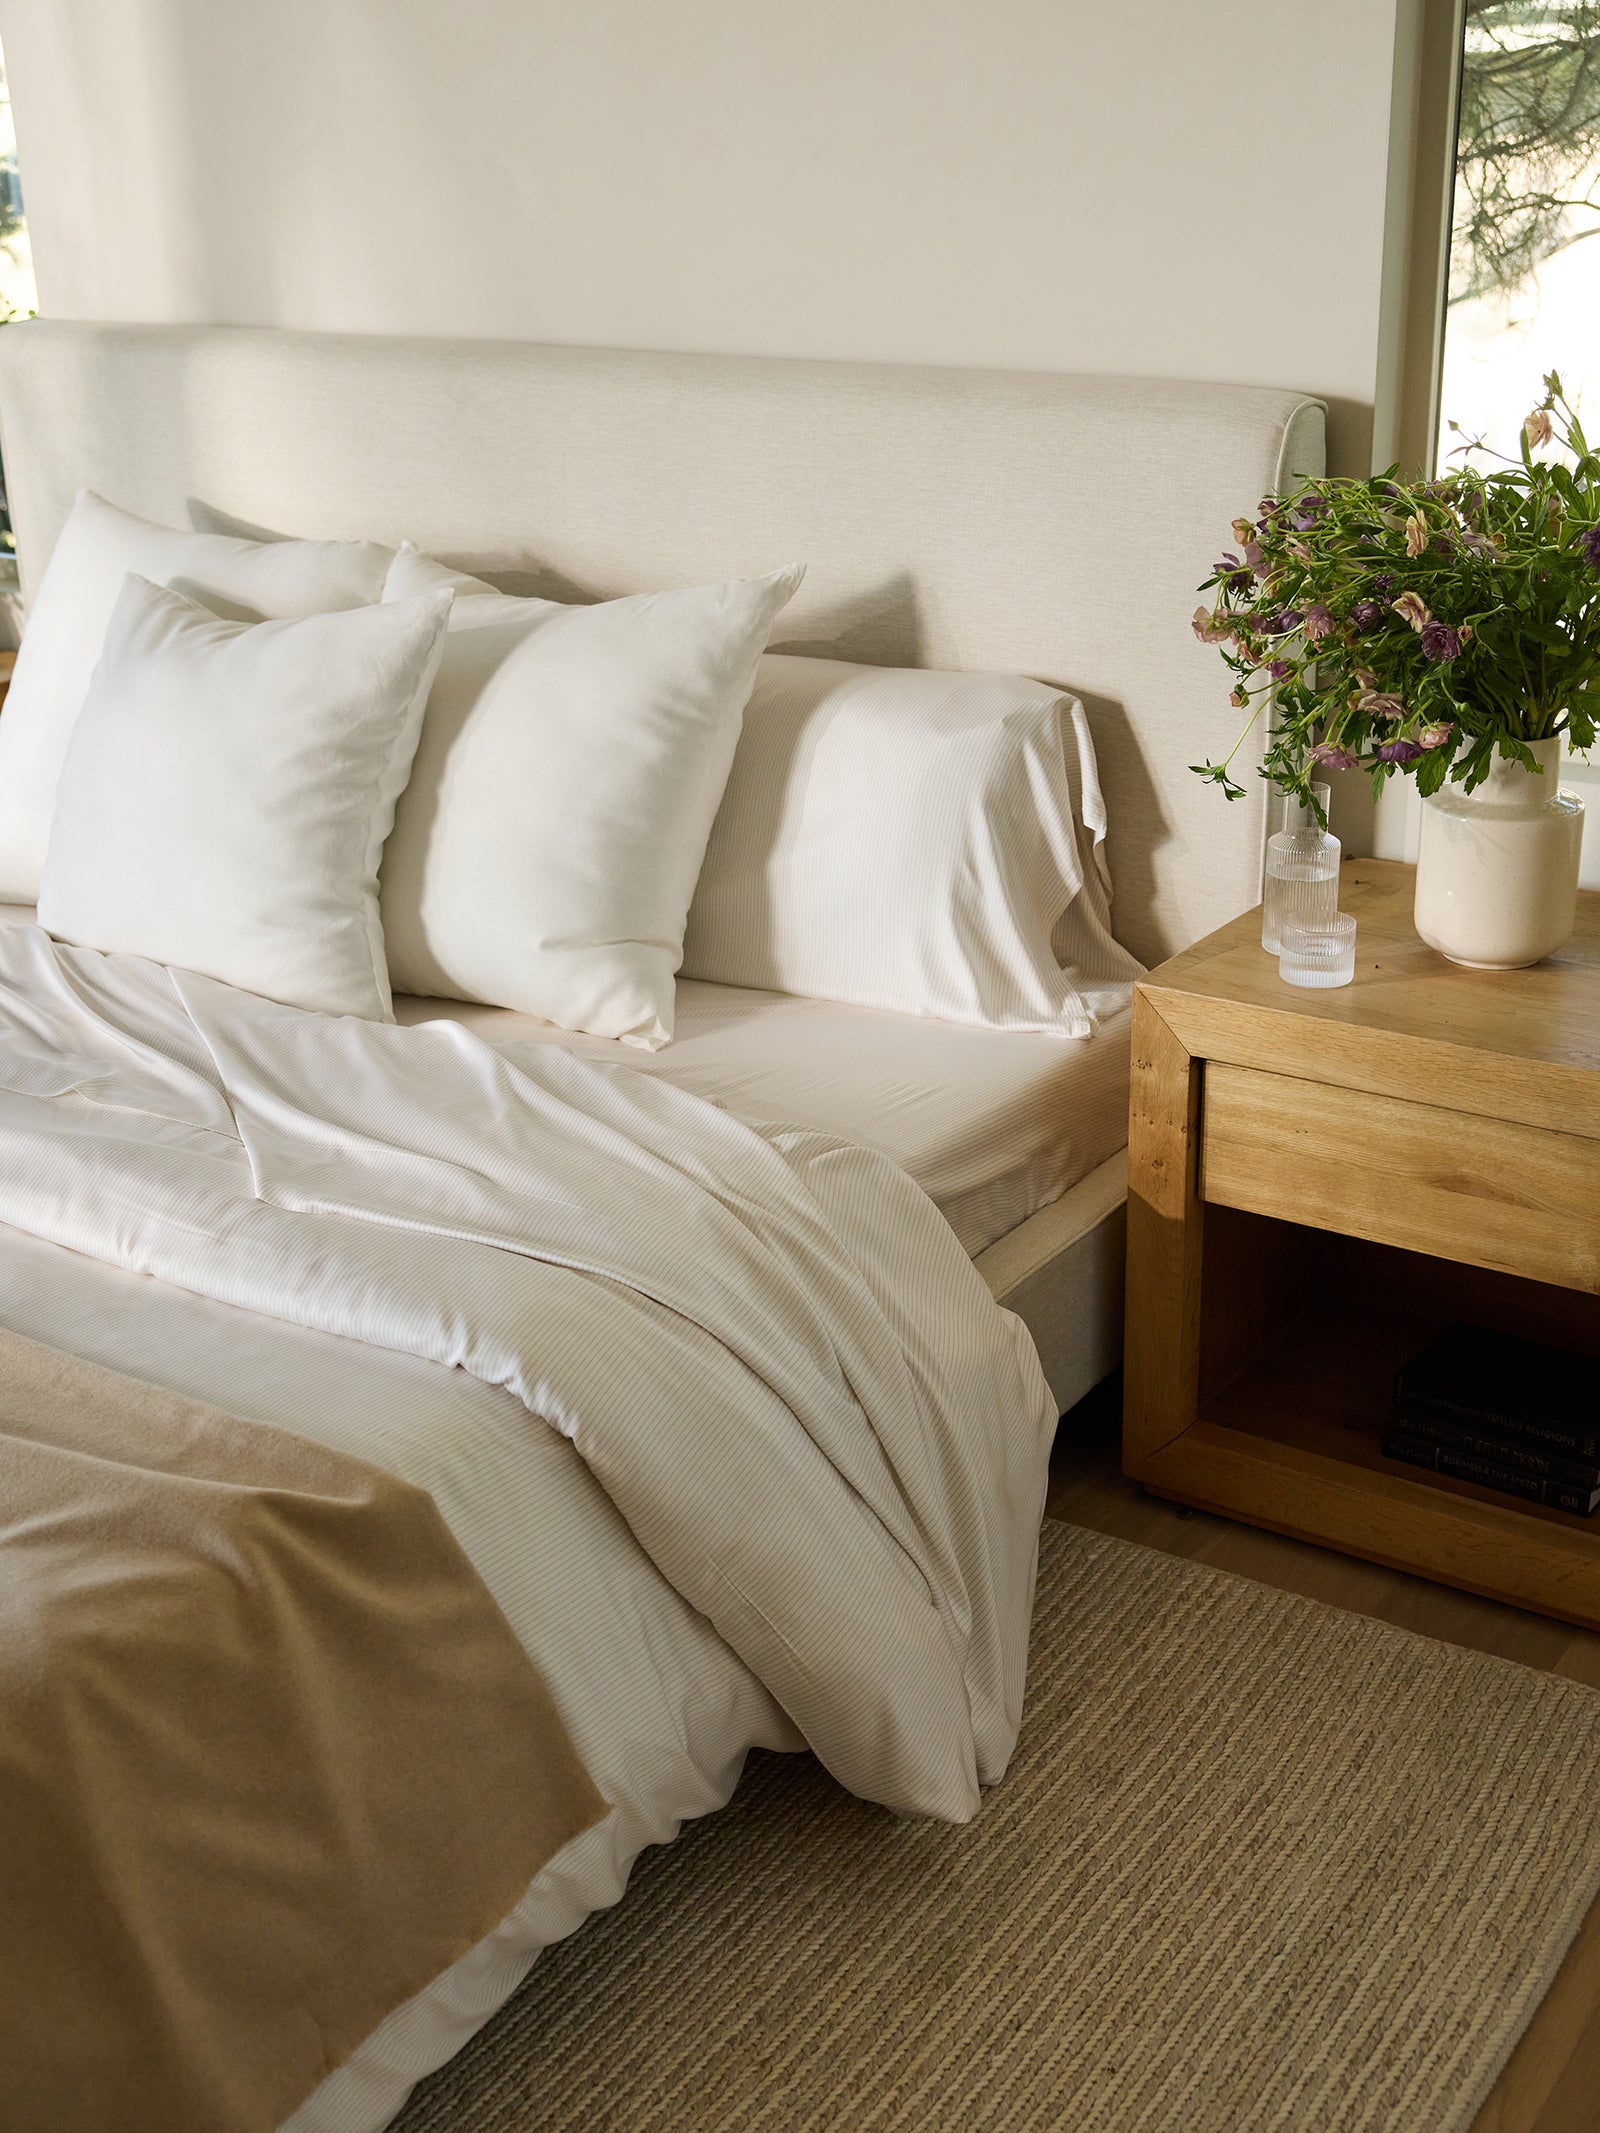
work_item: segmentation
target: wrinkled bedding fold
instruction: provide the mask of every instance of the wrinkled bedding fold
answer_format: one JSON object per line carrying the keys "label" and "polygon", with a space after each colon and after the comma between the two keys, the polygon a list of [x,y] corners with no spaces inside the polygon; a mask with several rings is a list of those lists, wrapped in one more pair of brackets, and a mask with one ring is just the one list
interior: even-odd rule
{"label": "wrinkled bedding fold", "polygon": [[570,1438],[664,1576],[715,1625],[845,1784],[894,1808],[965,1818],[1006,1764],[1020,1715],[1034,1556],[1054,1412],[1026,1331],[994,1305],[952,1233],[920,1190],[885,1157],[816,1133],[757,1127],[648,1077],[551,1053],[508,1063],[454,1024],[405,1029],[300,1014],[152,964],[57,948],[34,927],[0,933],[0,1221],[228,1303],[463,1369],[515,1392],[531,1416]]}

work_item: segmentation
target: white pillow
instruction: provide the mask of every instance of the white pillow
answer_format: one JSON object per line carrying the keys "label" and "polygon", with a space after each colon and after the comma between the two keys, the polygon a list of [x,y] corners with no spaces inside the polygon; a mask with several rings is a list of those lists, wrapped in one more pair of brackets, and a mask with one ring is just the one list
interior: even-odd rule
{"label": "white pillow", "polygon": [[684,923],[757,664],[774,617],[798,586],[802,570],[579,607],[503,595],[405,548],[390,569],[386,599],[444,585],[458,594],[411,781],[400,805],[382,873],[382,918],[396,990],[511,1007],[560,1026],[654,1049],[670,1039]]}
{"label": "white pillow", "polygon": [[111,612],[129,572],[189,592],[219,612],[244,620],[300,616],[361,606],[379,600],[393,550],[368,542],[249,540],[169,529],[140,519],[86,490],[79,494],[32,600],[12,682],[0,720],[0,901],[29,903],[36,895],[62,763],[103,642]]}
{"label": "white pillow", "polygon": [[378,1020],[393,1019],[376,894],[379,860],[412,761],[452,599],[446,590],[388,606],[252,625],[221,619],[187,597],[130,575],[112,611],[103,653],[69,746],[38,898],[39,923],[65,942],[188,968],[293,1006]]}
{"label": "white pillow", "polygon": [[839,1001],[987,1028],[1089,1035],[1097,1013],[1121,1004],[1141,967],[1110,935],[1110,887],[1101,849],[1107,825],[1084,708],[1047,684],[1008,675],[891,669],[775,654],[763,659],[691,909],[682,971],[686,977]]}

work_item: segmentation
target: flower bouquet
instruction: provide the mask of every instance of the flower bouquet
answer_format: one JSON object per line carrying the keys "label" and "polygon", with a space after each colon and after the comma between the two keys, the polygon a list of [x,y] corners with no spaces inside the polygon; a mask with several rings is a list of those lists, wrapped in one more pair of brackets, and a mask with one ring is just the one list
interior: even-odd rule
{"label": "flower bouquet", "polygon": [[[1561,737],[1579,751],[1592,746],[1600,703],[1600,464],[1555,373],[1523,427],[1518,458],[1487,470],[1471,461],[1485,449],[1477,439],[1460,448],[1465,462],[1433,481],[1406,482],[1396,468],[1371,479],[1322,478],[1260,505],[1258,518],[1233,522],[1238,549],[1227,553],[1201,588],[1214,596],[1192,619],[1196,636],[1219,647],[1236,680],[1230,700],[1249,720],[1226,758],[1191,766],[1233,800],[1244,796],[1230,766],[1259,717],[1272,713],[1260,774],[1323,818],[1310,781],[1333,768],[1370,771],[1376,790],[1396,772],[1413,777],[1424,798],[1455,787],[1468,796],[1507,768],[1545,782],[1578,822],[1561,830],[1562,867],[1569,845],[1574,899],[1581,805],[1553,785]],[[1554,443],[1566,456],[1535,457]]]}

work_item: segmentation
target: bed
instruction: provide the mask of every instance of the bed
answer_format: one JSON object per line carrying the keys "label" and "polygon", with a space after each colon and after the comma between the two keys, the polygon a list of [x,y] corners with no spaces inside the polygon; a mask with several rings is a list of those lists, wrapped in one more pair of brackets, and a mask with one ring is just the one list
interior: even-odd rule
{"label": "bed", "polygon": [[[1322,464],[1322,407],[1295,393],[1228,387],[269,332],[37,323],[0,336],[0,428],[25,590],[35,585],[77,490],[87,485],[154,520],[418,545],[506,588],[588,600],[810,558],[808,579],[781,619],[775,649],[872,664],[1027,673],[1072,689],[1087,705],[1106,798],[1117,935],[1146,964],[1176,950],[1257,898],[1264,827],[1261,795],[1224,811],[1185,769],[1217,720],[1210,663],[1195,657],[1183,622],[1232,508]],[[566,1435],[526,1429],[527,1407],[504,1385],[312,1326],[298,1325],[0,1226],[0,1324],[58,1350],[380,1461],[428,1491],[547,1682],[611,1812],[558,1853],[503,1924],[382,2024],[286,2123],[297,2133],[369,2133],[500,2004],[541,1947],[620,1895],[633,1857],[728,1797],[749,1747],[801,1745],[784,1704],[664,1575]],[[675,1043],[621,1063],[744,1118],[850,1141],[890,1159],[932,1200],[996,1299],[1028,1327],[1060,1413],[1116,1366],[1119,1343],[1127,1017],[1114,1014],[1081,1046],[684,980]],[[403,999],[399,1023],[467,1026],[512,1063],[550,1051],[615,1061],[618,1049],[499,1010]]]}

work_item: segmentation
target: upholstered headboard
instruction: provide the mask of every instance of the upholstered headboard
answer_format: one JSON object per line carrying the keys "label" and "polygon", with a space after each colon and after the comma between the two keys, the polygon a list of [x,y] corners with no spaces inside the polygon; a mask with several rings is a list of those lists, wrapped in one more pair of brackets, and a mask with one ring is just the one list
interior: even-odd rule
{"label": "upholstered headboard", "polygon": [[1234,737],[1221,662],[1194,642],[1187,620],[1231,518],[1289,475],[1323,469],[1322,404],[1290,391],[1109,378],[631,352],[527,344],[306,334],[247,328],[96,325],[39,320],[0,332],[0,437],[26,592],[40,574],[76,489],[86,485],[151,518],[307,535],[403,539],[516,588],[585,599],[808,562],[808,580],[781,620],[782,648],[883,663],[1027,672],[1073,688],[1089,706],[1108,803],[1118,934],[1151,962],[1245,908],[1258,894],[1265,787],[1231,808],[1186,769]]}

